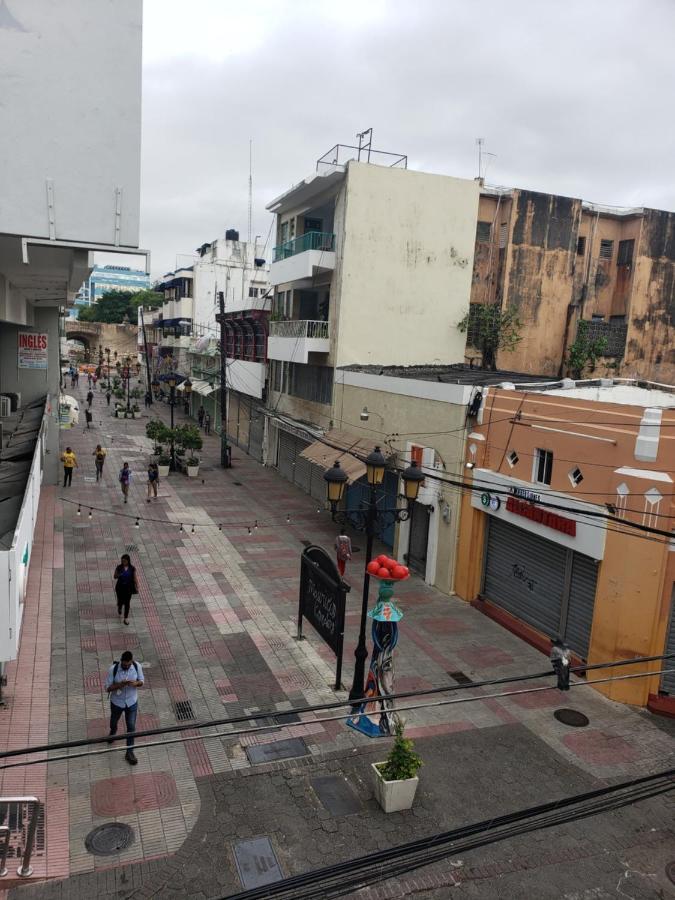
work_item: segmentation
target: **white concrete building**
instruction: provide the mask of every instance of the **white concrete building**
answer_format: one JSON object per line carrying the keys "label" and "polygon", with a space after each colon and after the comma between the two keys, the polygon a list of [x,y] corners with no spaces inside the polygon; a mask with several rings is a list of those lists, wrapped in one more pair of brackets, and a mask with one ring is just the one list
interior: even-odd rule
{"label": "white concrete building", "polygon": [[[464,362],[465,336],[456,327],[469,308],[479,193],[477,182],[352,160],[343,165],[317,165],[317,171],[280,196],[267,207],[278,217],[270,278],[274,291],[268,350],[271,371],[266,460],[297,481],[306,468],[295,461],[304,448],[327,433],[341,418],[342,394],[336,391],[336,370],[351,366],[451,365]],[[340,429],[359,435],[359,421],[342,423]]]}
{"label": "white concrete building", "polygon": [[[0,664],[17,656],[25,587],[42,480],[55,484],[60,467],[58,462],[60,351],[59,320],[92,268],[92,251],[137,252],[139,219],[142,4],[125,0],[114,4],[75,0],[56,4],[48,0],[5,0],[0,21],[0,82],[5,85],[0,112],[0,419],[2,438],[0,453],[0,491],[4,500],[0,528]],[[96,72],[94,79],[83,77],[83,72]]]}

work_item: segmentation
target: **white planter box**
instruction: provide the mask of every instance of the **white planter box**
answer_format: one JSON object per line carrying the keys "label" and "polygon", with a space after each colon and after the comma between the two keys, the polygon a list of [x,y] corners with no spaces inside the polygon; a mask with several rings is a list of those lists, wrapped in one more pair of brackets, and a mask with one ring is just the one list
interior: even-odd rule
{"label": "white planter box", "polygon": [[160,477],[168,477],[170,469],[170,465],[158,465],[158,472]]}
{"label": "white planter box", "polygon": [[199,470],[199,465],[194,466],[186,465],[186,469],[188,477],[197,477]]}
{"label": "white planter box", "polygon": [[385,781],[377,767],[383,763],[372,763],[376,799],[385,813],[395,812],[408,809],[412,807],[419,780],[418,775],[410,779],[395,781]]}

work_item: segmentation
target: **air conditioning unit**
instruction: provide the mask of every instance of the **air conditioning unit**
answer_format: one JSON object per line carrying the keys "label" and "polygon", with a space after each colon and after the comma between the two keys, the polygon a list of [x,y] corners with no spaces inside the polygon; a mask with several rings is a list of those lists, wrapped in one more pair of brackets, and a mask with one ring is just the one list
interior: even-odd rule
{"label": "air conditioning unit", "polygon": [[5,396],[0,396],[0,417],[6,417],[10,416],[11,412],[11,401],[9,397]]}

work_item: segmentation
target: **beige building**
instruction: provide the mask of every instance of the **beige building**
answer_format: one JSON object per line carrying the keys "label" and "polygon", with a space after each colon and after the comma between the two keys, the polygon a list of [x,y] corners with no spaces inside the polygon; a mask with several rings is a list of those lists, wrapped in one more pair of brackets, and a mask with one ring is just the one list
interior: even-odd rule
{"label": "beige building", "polygon": [[[276,241],[270,275],[274,293],[268,341],[269,383],[264,459],[314,495],[324,496],[324,481],[312,479],[300,455],[307,445],[333,429],[348,430],[350,421],[340,412],[348,396],[337,388],[336,370],[351,366],[387,366],[446,365],[464,362],[465,338],[456,325],[468,311],[479,191],[477,182],[352,160],[342,165],[329,163],[276,199],[268,208],[276,214]],[[359,435],[359,414],[349,416]]]}
{"label": "beige building", "polygon": [[[569,374],[566,362],[567,352],[576,339],[579,321],[586,320],[592,337],[605,337],[608,345],[594,373],[673,383],[675,374],[675,214],[661,210],[602,207],[576,199],[518,189],[481,188],[475,250],[471,304],[493,303],[517,309],[523,326],[522,340],[513,352],[498,352],[497,367],[557,377]],[[467,348],[469,358],[479,354]]]}

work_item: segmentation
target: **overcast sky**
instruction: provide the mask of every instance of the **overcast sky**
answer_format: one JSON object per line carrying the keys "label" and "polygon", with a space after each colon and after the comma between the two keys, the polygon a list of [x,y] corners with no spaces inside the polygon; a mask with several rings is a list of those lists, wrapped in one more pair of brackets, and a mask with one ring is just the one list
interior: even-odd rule
{"label": "overcast sky", "polygon": [[234,227],[246,238],[249,139],[253,140],[253,234],[266,241],[272,220],[264,205],[314,170],[316,159],[336,143],[354,143],[356,132],[373,126],[375,147],[409,155],[409,168],[470,178],[478,175],[476,137],[485,138],[488,182],[565,194],[612,205],[646,205],[675,210],[673,98],[675,94],[675,1],[666,0],[390,0],[145,0],[141,243],[152,251],[153,276],[188,263],[194,248]]}

